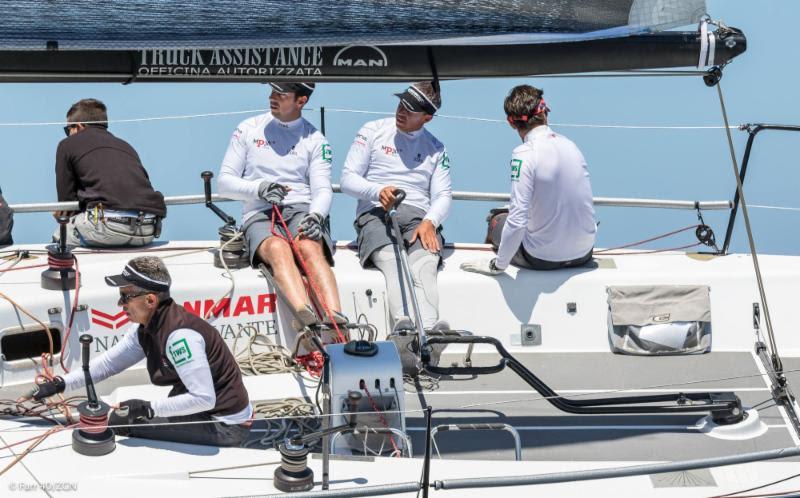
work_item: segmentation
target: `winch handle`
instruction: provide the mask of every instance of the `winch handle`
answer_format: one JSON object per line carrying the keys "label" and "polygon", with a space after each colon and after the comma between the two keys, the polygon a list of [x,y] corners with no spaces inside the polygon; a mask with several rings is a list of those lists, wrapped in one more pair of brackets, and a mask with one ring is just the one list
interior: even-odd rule
{"label": "winch handle", "polygon": [[57,222],[59,226],[59,238],[58,247],[61,254],[67,254],[67,226],[69,222],[69,216],[61,215],[57,218]]}
{"label": "winch handle", "polygon": [[211,180],[214,175],[212,171],[202,171],[201,176],[204,183],[204,188],[205,206],[210,209],[228,225],[235,226],[236,223],[234,218],[229,215],[213,204],[211,196]]}
{"label": "winch handle", "polygon": [[392,206],[392,209],[397,209],[401,203],[405,200],[406,196],[406,192],[402,189],[397,188],[392,192],[395,196],[395,200]]}
{"label": "winch handle", "polygon": [[204,183],[204,189],[205,205],[210,207],[211,201],[211,180],[214,176],[213,172],[209,171],[204,171],[201,173],[201,177]]}
{"label": "winch handle", "polygon": [[81,350],[82,362],[82,369],[84,374],[86,391],[87,391],[88,405],[90,408],[98,406],[98,400],[89,368],[90,360],[90,346],[93,341],[93,337],[88,334],[84,334],[79,337],[79,341],[82,346]]}
{"label": "winch handle", "polygon": [[471,366],[460,367],[456,366],[446,367],[431,366],[423,361],[423,366],[425,370],[431,373],[441,375],[478,375],[498,373],[506,367],[510,355],[496,338],[485,336],[427,336],[427,345],[432,346],[438,344],[489,344],[493,345],[501,357],[500,361],[495,365],[491,366],[475,367]]}

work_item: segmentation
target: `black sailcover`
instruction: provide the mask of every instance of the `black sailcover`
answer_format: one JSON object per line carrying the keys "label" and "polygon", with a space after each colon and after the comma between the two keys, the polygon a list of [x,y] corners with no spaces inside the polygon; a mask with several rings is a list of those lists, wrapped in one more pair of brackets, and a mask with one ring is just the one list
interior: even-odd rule
{"label": "black sailcover", "polygon": [[[667,29],[698,23],[705,12],[705,0],[441,0],[384,2],[378,0],[338,1],[220,0],[211,2],[144,0],[73,1],[66,3],[37,0],[23,0],[0,5],[0,81],[270,81],[302,79],[316,81],[387,81],[429,78],[436,72],[441,79],[546,74],[697,66],[709,43],[698,30],[680,32]],[[746,49],[745,36],[736,30],[720,29],[714,34],[713,57],[700,62],[701,66],[725,63]]]}

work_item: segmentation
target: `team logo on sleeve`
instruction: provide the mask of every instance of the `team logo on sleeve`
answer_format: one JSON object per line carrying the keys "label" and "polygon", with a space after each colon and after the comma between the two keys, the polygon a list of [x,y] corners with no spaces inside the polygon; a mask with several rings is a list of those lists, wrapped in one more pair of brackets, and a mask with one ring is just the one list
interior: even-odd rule
{"label": "team logo on sleeve", "polygon": [[444,152],[441,157],[439,165],[443,170],[449,170],[450,166],[450,160],[448,155],[447,152]]}
{"label": "team logo on sleeve", "polygon": [[362,145],[363,146],[367,145],[368,139],[365,135],[359,134],[357,134],[354,140],[354,144]]}
{"label": "team logo on sleeve", "polygon": [[522,160],[518,159],[511,159],[511,181],[518,181],[521,173],[522,165]]}
{"label": "team logo on sleeve", "polygon": [[322,159],[327,162],[332,162],[332,153],[330,145],[327,143],[323,143],[322,146]]}
{"label": "team logo on sleeve", "polygon": [[169,353],[175,366],[178,367],[188,363],[192,360],[192,353],[185,338],[180,340],[173,342],[168,348]]}

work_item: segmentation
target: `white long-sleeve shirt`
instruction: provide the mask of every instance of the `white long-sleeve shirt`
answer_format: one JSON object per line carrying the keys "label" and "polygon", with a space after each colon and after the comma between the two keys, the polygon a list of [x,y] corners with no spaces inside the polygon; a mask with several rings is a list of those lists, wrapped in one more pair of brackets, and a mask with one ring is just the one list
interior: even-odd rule
{"label": "white long-sleeve shirt", "polygon": [[347,155],[341,179],[342,192],[358,199],[357,215],[380,205],[379,194],[384,187],[392,185],[406,191],[405,203],[419,208],[426,212],[424,218],[430,220],[437,228],[448,217],[452,198],[452,191],[447,150],[425,127],[410,134],[397,130],[394,117],[366,123],[359,131]]}
{"label": "white long-sleeve shirt", "polygon": [[217,184],[221,196],[243,201],[243,222],[256,213],[271,206],[259,197],[258,192],[262,181],[276,182],[291,188],[284,201],[285,205],[310,203],[309,211],[328,216],[332,199],[331,176],[332,151],[325,137],[312,125],[302,117],[294,121],[284,123],[273,117],[270,112],[244,120],[235,130],[222,162]]}
{"label": "white long-sleeve shirt", "polygon": [[596,227],[592,193],[586,161],[577,146],[570,140],[554,132],[547,126],[537,126],[525,136],[524,143],[514,149],[511,161],[511,194],[509,214],[504,227],[495,265],[500,269],[506,269],[521,243],[530,255],[547,261],[558,262],[574,260],[586,255],[594,246]]}
{"label": "white long-sleeve shirt", "polygon": [[[164,399],[150,401],[155,416],[160,417],[180,416],[203,412],[213,409],[216,403],[216,396],[211,371],[205,351],[205,342],[201,334],[191,329],[184,328],[173,331],[167,339],[168,345],[185,338],[188,347],[193,353],[191,362],[176,364],[170,355],[165,355],[173,365],[181,381],[187,389],[186,393]],[[94,382],[98,383],[134,365],[145,358],[145,354],[139,342],[136,330],[139,325],[133,325],[118,343],[100,356],[90,360],[90,373]],[[75,369],[63,377],[66,385],[66,391],[78,390],[85,385],[83,369]],[[234,414],[213,417],[218,420],[230,424],[239,424],[248,421],[252,414],[252,408],[249,404],[244,410]]]}

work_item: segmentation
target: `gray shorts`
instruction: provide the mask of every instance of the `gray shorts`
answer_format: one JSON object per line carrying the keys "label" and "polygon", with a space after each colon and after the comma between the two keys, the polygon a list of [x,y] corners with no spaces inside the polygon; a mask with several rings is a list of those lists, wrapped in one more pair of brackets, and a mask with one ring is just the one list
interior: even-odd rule
{"label": "gray shorts", "polygon": [[[371,255],[377,250],[388,245],[395,244],[395,239],[388,215],[382,207],[376,207],[359,215],[355,221],[354,226],[357,233],[357,238],[359,258],[362,267],[367,268],[374,266],[371,261]],[[398,208],[397,219],[407,251],[410,253],[424,248],[418,238],[411,246],[409,242],[415,229],[423,220],[425,213],[422,209],[408,205],[402,205]],[[437,230],[440,246],[444,246],[444,239],[441,232],[442,225]]]}
{"label": "gray shorts", "polygon": [[[261,262],[260,258],[256,258],[258,248],[263,241],[273,236],[272,207],[250,217],[242,227],[245,237],[246,246],[251,265],[255,267]],[[298,228],[303,218],[308,214],[309,204],[298,204],[283,206],[281,211],[284,221],[293,237],[299,233]],[[324,252],[330,266],[334,265],[333,257],[334,245],[330,233],[330,220],[327,216],[323,223],[323,234],[322,239]],[[279,218],[276,216],[274,230],[281,236],[287,237]]]}
{"label": "gray shorts", "polygon": [[[72,216],[67,226],[67,244],[82,247],[138,247],[150,244],[160,231],[161,219],[150,217],[138,223],[136,218],[124,217],[118,218],[112,217],[96,219],[91,211],[84,211]],[[53,241],[57,241],[60,237],[60,228],[53,233]]]}
{"label": "gray shorts", "polygon": [[[523,244],[520,244],[519,248],[512,258],[511,264],[518,267],[541,271],[546,271],[567,268],[584,266],[592,261],[593,248],[588,253],[578,259],[565,261],[554,262],[540,259],[533,256],[526,251]],[[501,213],[492,218],[493,226],[490,226],[490,240],[495,252],[498,250],[502,236],[502,232],[509,213]]]}

